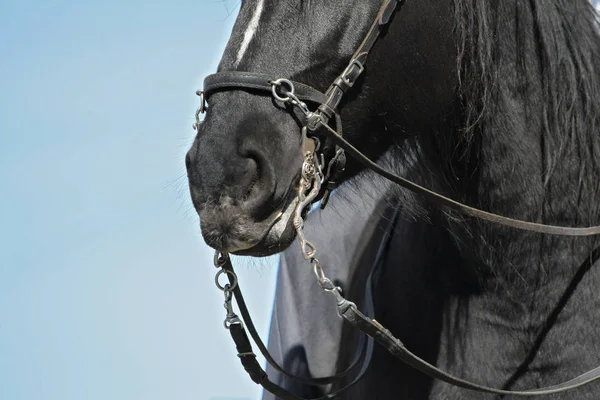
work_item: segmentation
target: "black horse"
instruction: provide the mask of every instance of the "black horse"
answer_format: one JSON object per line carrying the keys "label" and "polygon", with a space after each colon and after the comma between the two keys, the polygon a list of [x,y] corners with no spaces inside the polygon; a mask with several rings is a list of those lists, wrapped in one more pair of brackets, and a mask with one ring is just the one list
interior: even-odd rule
{"label": "black horse", "polygon": [[[372,51],[367,69],[341,106],[346,138],[372,159],[385,159],[391,168],[433,190],[473,206],[518,219],[563,226],[599,225],[600,221],[600,41],[598,20],[587,0],[425,0],[407,1]],[[401,189],[385,195],[400,213],[382,272],[375,284],[375,317],[410,348],[428,361],[456,375],[491,386],[512,389],[547,386],[573,377],[600,364],[600,296],[596,295],[600,271],[587,262],[600,241],[590,238],[567,238],[519,231],[451,213]],[[289,214],[302,160],[299,120],[260,92],[233,90],[213,94],[207,116],[186,159],[193,202],[200,215],[202,232],[207,243],[218,250],[257,257],[286,249],[295,237]],[[323,91],[344,68],[381,5],[374,1],[245,0],[219,68],[225,70],[254,71],[304,82]],[[486,396],[445,385],[410,369],[378,348],[366,376],[345,398],[440,398],[482,398]],[[337,362],[342,368],[353,354],[354,334],[343,332]],[[598,399],[600,386],[595,383],[570,393],[546,398]],[[349,158],[343,181],[361,173],[361,166]],[[357,265],[361,277],[372,265]]]}

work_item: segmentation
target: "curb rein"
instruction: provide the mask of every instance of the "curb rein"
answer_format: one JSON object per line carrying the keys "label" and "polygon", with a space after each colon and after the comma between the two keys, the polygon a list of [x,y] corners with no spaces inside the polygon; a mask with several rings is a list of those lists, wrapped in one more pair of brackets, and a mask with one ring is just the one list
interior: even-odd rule
{"label": "curb rein", "polygon": [[[364,358],[360,371],[351,383],[337,391],[314,400],[334,398],[355,385],[363,376],[369,365],[375,340],[393,355],[407,364],[431,377],[462,388],[492,394],[522,396],[536,396],[564,392],[588,384],[600,378],[600,366],[567,382],[545,388],[523,391],[514,391],[491,388],[456,377],[441,370],[412,353],[389,331],[368,315],[373,313],[371,290],[372,276],[378,264],[371,272],[367,281],[365,300],[367,310],[365,315],[351,302],[344,298],[341,290],[326,275],[316,256],[317,248],[304,237],[304,213],[322,193],[322,208],[326,204],[331,190],[336,187],[338,174],[343,171],[346,152],[362,164],[387,179],[425,197],[441,206],[458,211],[463,214],[521,230],[563,236],[587,236],[600,235],[600,226],[581,228],[555,226],[512,219],[471,207],[441,195],[384,169],[364,155],[342,137],[341,122],[338,106],[345,93],[354,85],[361,74],[370,51],[397,8],[403,4],[405,0],[385,0],[376,19],[346,68],[328,89],[325,94],[307,85],[282,78],[274,80],[263,74],[235,71],[221,72],[208,76],[204,82],[204,90],[199,90],[200,106],[196,112],[196,123],[192,126],[197,130],[201,124],[200,115],[206,113],[208,97],[215,92],[231,89],[244,90],[257,90],[270,93],[276,101],[297,107],[305,117],[305,124],[302,128],[304,158],[297,196],[298,202],[293,217],[293,224],[300,242],[302,255],[311,265],[319,286],[334,299],[339,316],[369,337],[365,356],[364,335],[360,339],[359,349],[351,365],[346,371],[330,377],[316,378],[304,378],[291,375],[275,362],[257,333],[247,308],[229,254],[216,251],[213,264],[219,269],[215,277],[216,286],[224,293],[226,316],[224,323],[235,343],[241,363],[253,381],[283,400],[304,400],[271,381],[256,359],[244,323],[261,352],[273,367],[284,375],[305,384],[325,387],[345,377]],[[323,136],[336,144],[335,155],[326,163],[317,136]],[[232,297],[236,299],[243,321],[233,311]],[[585,261],[591,266],[600,256],[600,252]],[[221,286],[220,275],[227,275],[229,283]],[[318,105],[317,111],[312,112],[305,102]],[[335,130],[328,124],[331,119],[335,119]]]}

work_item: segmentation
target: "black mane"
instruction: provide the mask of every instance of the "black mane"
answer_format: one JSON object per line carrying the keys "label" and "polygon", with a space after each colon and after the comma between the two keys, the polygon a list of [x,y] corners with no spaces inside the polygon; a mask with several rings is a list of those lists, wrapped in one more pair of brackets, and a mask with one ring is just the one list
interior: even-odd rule
{"label": "black mane", "polygon": [[[591,226],[600,223],[600,60],[600,27],[598,15],[587,0],[528,0],[506,1],[454,0],[458,79],[456,113],[448,116],[428,134],[404,138],[386,161],[401,173],[432,189],[479,208],[519,219],[564,226]],[[443,212],[441,218],[445,219],[459,247],[470,252],[462,256],[494,275],[500,270],[513,275],[504,279],[504,286],[521,286],[525,292],[541,271],[563,270],[569,273],[600,243],[597,239],[568,239],[520,232],[472,219],[465,221],[460,215]],[[403,190],[398,190],[405,212],[422,219],[439,221],[434,207],[429,209],[421,198]]]}
{"label": "black mane", "polygon": [[565,186],[559,182],[569,176],[568,189],[578,193],[573,199],[572,207],[583,207],[584,214],[575,223],[585,224],[598,219],[600,203],[585,211],[584,202],[599,196],[600,156],[600,32],[597,16],[588,0],[528,0],[504,2],[490,2],[474,0],[455,0],[457,35],[460,43],[458,59],[461,85],[460,92],[463,112],[462,133],[468,139],[483,135],[487,137],[507,135],[509,129],[524,129],[524,136],[538,135],[543,167],[543,188],[545,197],[551,196],[553,186]]}

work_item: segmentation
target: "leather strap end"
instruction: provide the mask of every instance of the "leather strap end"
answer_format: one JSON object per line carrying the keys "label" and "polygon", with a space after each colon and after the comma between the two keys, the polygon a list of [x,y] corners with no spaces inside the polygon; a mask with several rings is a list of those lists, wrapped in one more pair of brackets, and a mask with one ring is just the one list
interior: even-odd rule
{"label": "leather strap end", "polygon": [[235,343],[239,358],[244,368],[252,380],[257,384],[262,384],[268,377],[256,359],[256,357],[252,350],[251,344],[242,324],[232,324],[229,329],[231,335]]}

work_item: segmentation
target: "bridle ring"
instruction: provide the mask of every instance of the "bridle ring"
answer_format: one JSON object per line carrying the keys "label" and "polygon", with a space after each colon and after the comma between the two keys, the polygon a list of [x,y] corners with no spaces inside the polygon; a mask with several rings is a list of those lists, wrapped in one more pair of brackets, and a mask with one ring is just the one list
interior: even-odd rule
{"label": "bridle ring", "polygon": [[[291,100],[291,97],[287,96],[288,93],[294,96],[295,92],[295,88],[293,83],[287,79],[281,78],[274,81],[270,82],[272,86],[272,93],[274,98],[282,102],[287,102]],[[285,86],[283,85],[287,86],[287,92],[285,93],[285,97],[279,95],[277,91],[277,87]]]}
{"label": "bridle ring", "polygon": [[[229,270],[224,269],[220,269],[222,270],[218,271],[215,277],[215,283],[218,288],[222,291],[232,291],[236,288],[238,283],[237,276],[234,272]],[[220,276],[224,273],[225,273],[229,275],[233,278],[233,283],[228,287],[222,286],[219,281]]]}
{"label": "bridle ring", "polygon": [[206,101],[204,91],[200,90],[198,90],[197,92],[196,90],[196,95],[200,97],[200,105],[197,111],[198,114],[204,114],[206,111]]}
{"label": "bridle ring", "polygon": [[222,268],[229,258],[229,257],[228,253],[224,252],[217,251],[216,250],[213,261],[216,268]]}

